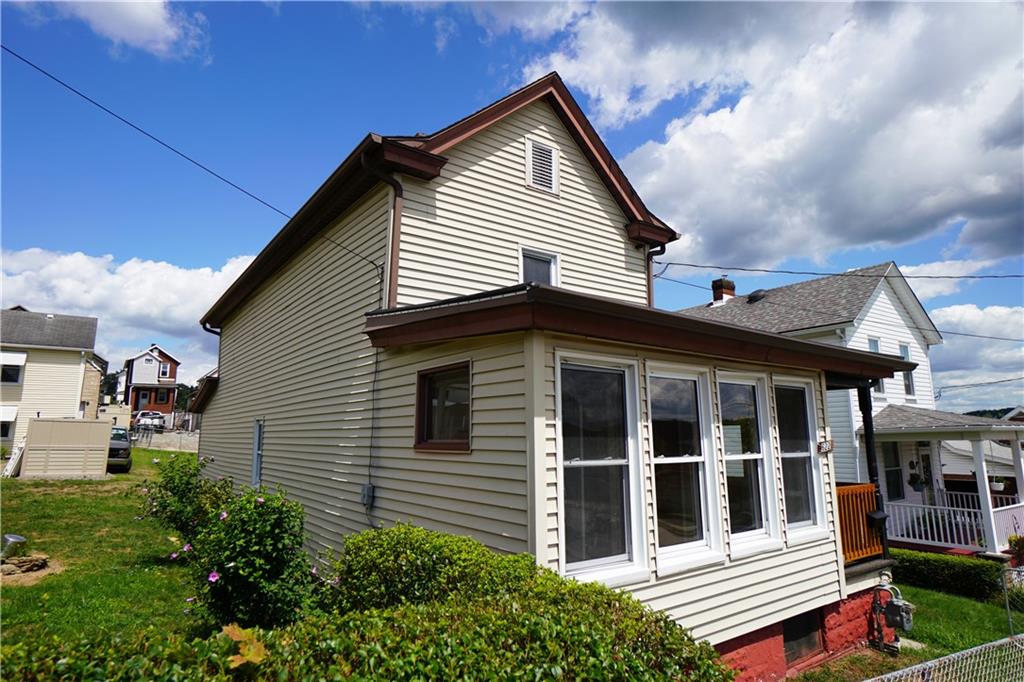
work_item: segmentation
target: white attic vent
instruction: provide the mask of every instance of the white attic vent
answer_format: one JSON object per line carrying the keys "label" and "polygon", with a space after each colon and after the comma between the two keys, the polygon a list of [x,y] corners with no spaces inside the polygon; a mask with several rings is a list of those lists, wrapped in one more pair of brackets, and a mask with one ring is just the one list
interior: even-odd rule
{"label": "white attic vent", "polygon": [[526,143],[526,179],[529,186],[552,193],[558,193],[558,151],[553,147],[527,138]]}

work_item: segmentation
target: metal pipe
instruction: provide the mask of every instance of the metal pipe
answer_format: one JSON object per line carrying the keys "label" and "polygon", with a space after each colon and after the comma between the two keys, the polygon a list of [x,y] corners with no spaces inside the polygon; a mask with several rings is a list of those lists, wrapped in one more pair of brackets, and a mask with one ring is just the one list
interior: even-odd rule
{"label": "metal pipe", "polygon": [[[875,487],[876,512],[884,514],[884,501],[881,490],[876,453],[872,406],[871,389],[876,385],[878,380],[862,383],[857,386],[858,405],[861,412],[864,432],[864,446],[869,480]],[[883,557],[889,559],[889,550],[887,532],[887,523],[883,522],[880,527]]]}

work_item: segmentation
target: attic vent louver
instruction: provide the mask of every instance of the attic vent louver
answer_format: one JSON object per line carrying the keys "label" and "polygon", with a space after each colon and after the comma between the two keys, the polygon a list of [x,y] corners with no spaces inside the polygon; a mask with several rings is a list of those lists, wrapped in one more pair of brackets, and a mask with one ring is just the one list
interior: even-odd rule
{"label": "attic vent louver", "polygon": [[528,185],[552,193],[558,193],[558,156],[555,148],[527,138],[527,164],[526,173]]}
{"label": "attic vent louver", "polygon": [[749,294],[747,298],[747,303],[755,303],[765,298],[768,292],[763,289],[757,289]]}

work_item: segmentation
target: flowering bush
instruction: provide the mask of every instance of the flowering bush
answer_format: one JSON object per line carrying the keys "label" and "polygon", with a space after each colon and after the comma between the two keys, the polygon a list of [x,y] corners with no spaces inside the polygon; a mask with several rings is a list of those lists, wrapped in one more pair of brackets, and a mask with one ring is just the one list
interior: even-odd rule
{"label": "flowering bush", "polygon": [[193,540],[201,526],[208,522],[213,512],[222,507],[232,494],[232,484],[230,480],[210,480],[202,476],[202,471],[206,465],[205,459],[184,454],[174,455],[158,463],[158,478],[154,481],[143,482],[142,491],[146,496],[142,516],[153,518],[169,528],[174,530],[187,541]]}
{"label": "flowering bush", "polygon": [[201,527],[194,541],[194,559],[191,564],[198,589],[196,608],[219,624],[236,622],[246,626],[255,625],[271,627],[295,621],[308,601],[312,580],[309,558],[303,547],[303,509],[301,504],[287,499],[282,493],[270,494],[261,490],[250,489],[226,502],[222,508],[210,514],[212,521]]}

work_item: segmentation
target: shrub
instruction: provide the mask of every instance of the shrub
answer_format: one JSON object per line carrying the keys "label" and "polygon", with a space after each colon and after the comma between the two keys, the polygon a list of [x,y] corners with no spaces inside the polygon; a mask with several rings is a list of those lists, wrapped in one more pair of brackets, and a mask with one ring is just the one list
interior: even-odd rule
{"label": "shrub", "polygon": [[1010,535],[1008,539],[1009,548],[1009,552],[1013,558],[1016,566],[1020,567],[1024,566],[1024,536],[1020,535]]}
{"label": "shrub", "polygon": [[185,541],[193,541],[200,527],[209,521],[212,513],[223,506],[232,495],[232,482],[224,479],[214,481],[203,477],[202,472],[206,465],[206,459],[189,455],[176,456],[172,454],[168,459],[158,462],[158,480],[144,482],[142,489],[147,496],[143,511],[143,516],[157,519],[162,524],[180,534]]}
{"label": "shrub", "polygon": [[132,679],[221,680],[235,677],[269,679],[517,679],[662,680],[666,679],[731,680],[734,675],[708,643],[695,643],[685,630],[628,596],[595,584],[580,584],[541,570],[526,593],[489,598],[453,598],[446,601],[406,605],[390,611],[375,610],[309,618],[277,631],[225,629],[224,633],[190,643],[177,636],[148,635],[151,639],[86,641],[51,647],[15,646],[4,651],[5,673],[19,679]]}
{"label": "shrub", "polygon": [[405,523],[389,528],[365,531],[346,537],[341,555],[332,564],[334,575],[323,594],[325,606],[339,612],[396,606],[406,603],[418,604],[445,599],[450,595],[483,596],[518,589],[539,571],[531,555],[499,555],[473,539],[430,531]]}
{"label": "shrub", "polygon": [[997,596],[1002,597],[1002,576],[1003,566],[996,562],[977,558],[898,549],[892,549],[891,556],[895,559],[894,576],[895,581],[963,596],[983,601],[987,601]]}
{"label": "shrub", "polygon": [[294,622],[310,596],[311,579],[309,558],[303,547],[303,509],[300,503],[289,500],[280,492],[271,494],[261,489],[247,489],[244,493],[231,499],[211,515],[213,520],[200,528],[194,543],[194,555],[191,565],[199,590],[197,605],[218,623],[238,622],[244,625],[274,626]]}

